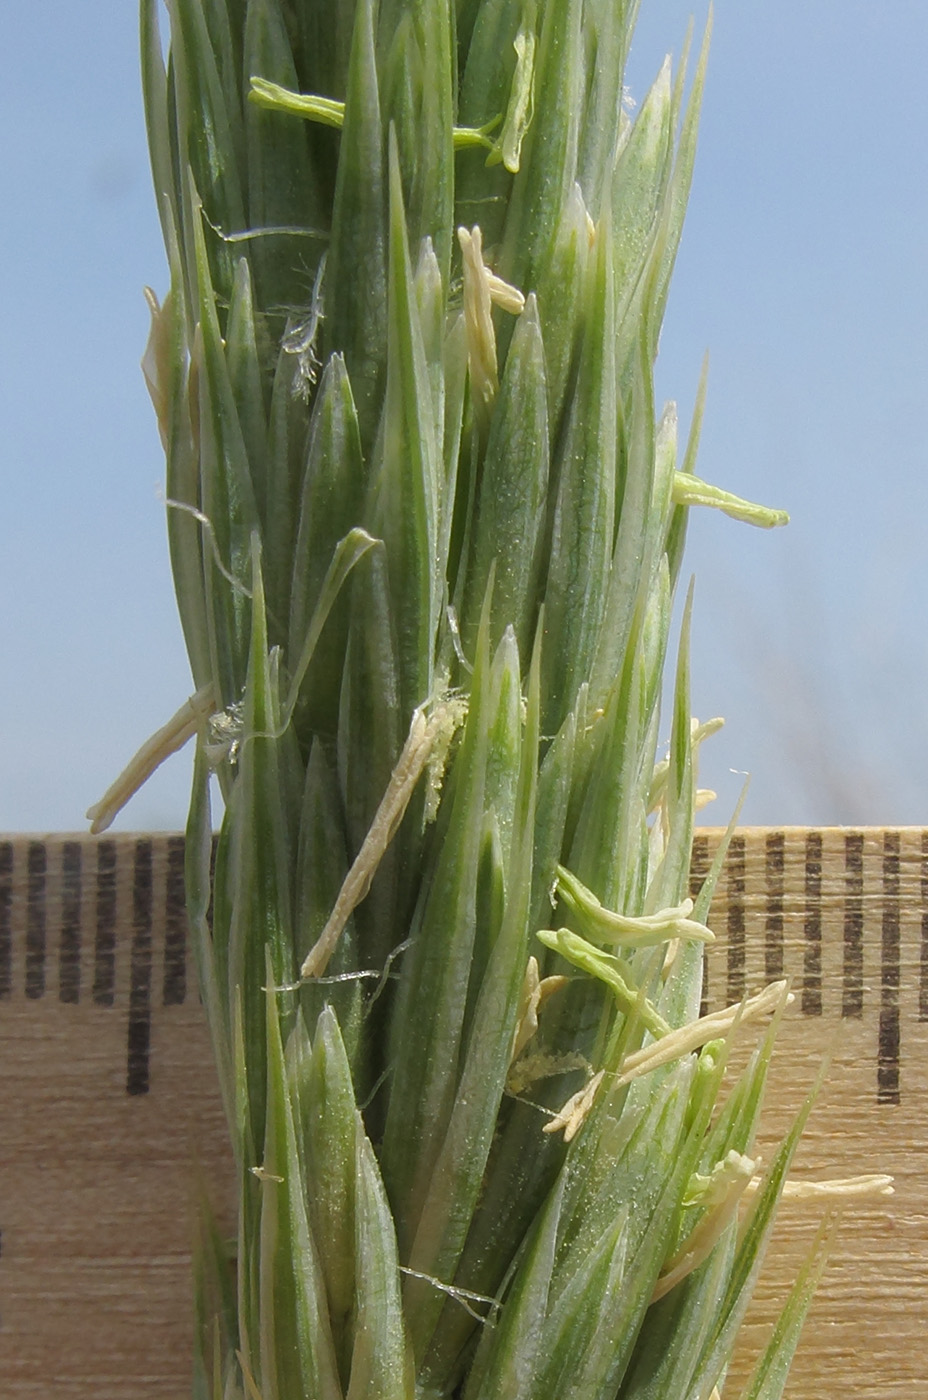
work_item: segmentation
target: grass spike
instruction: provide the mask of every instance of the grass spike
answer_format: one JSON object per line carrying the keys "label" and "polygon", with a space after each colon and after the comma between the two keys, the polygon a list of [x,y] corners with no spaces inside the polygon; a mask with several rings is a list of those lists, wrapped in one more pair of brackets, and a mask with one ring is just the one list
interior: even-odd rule
{"label": "grass spike", "polygon": [[[681,459],[674,406],[654,407],[654,363],[694,165],[710,26],[690,79],[686,60],[663,63],[636,117],[625,108],[624,68],[641,0],[167,0],[169,46],[163,54],[155,0],[140,0],[143,93],[155,190],[172,287],[162,303],[151,293],[152,330],[144,367],[167,460],[170,559],[197,696],[142,755],[146,763],[195,731],[197,748],[186,857],[190,921],[240,1188],[234,1288],[208,1221],[197,1279],[197,1400],[709,1400],[728,1366],[807,1107],[759,1184],[744,1181],[786,987],[776,983],[736,1006],[699,1016],[716,860],[700,893],[688,891],[700,745],[718,725],[689,715],[689,597],[683,609],[667,758],[661,757],[663,681],[689,510],[701,504],[765,527],[784,518],[704,480],[696,464],[706,379]],[[816,1251],[744,1400],[778,1400],[820,1260]],[[722,1086],[728,1038],[761,1023],[761,1045],[727,1097]],[[217,775],[224,806],[212,870],[211,775]],[[732,1180],[749,1203],[740,1235]]]}

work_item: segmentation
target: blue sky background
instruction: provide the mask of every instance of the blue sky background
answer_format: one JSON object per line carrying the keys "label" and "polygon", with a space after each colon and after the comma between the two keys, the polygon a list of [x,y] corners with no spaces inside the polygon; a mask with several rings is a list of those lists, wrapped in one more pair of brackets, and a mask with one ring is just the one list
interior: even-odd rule
{"label": "blue sky background", "polygon": [[[727,728],[704,753],[702,778],[723,796],[713,820],[725,820],[743,769],[754,775],[743,819],[757,823],[928,823],[928,650],[926,630],[928,483],[925,414],[928,375],[927,5],[921,0],[718,0],[694,193],[662,341],[657,388],[688,417],[705,348],[712,358],[700,470],[709,480],[791,511],[791,527],[768,535],[706,512],[693,519],[689,560],[697,579],[693,701],[696,714],[726,714]],[[134,748],[182,702],[190,688],[169,578],[160,490],[161,451],[138,365],[148,328],[142,285],[165,289],[164,260],[149,180],[138,83],[135,5],[130,0],[50,1],[0,12],[0,188],[3,192],[0,329],[0,830],[74,830]],[[628,82],[639,100],[667,50],[678,54],[689,14],[704,22],[705,3],[644,0]],[[185,816],[190,756],[181,754],[162,770],[119,819],[122,829],[178,828]]]}

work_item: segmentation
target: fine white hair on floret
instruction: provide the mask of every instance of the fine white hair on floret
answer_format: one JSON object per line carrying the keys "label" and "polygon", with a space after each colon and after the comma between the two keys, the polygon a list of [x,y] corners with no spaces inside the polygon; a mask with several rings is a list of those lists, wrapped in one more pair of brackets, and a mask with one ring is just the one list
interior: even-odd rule
{"label": "fine white hair on floret", "polygon": [[283,352],[296,356],[297,370],[293,388],[293,394],[307,402],[316,383],[321,362],[316,351],[316,343],[323,318],[323,296],[322,292],[326,258],[323,252],[315,277],[309,309],[301,315],[288,317],[281,345]]}

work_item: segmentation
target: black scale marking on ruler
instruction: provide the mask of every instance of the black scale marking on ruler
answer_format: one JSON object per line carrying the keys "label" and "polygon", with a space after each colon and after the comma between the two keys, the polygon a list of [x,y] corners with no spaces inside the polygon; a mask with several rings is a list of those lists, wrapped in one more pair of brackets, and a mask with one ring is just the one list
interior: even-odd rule
{"label": "black scale marking on ruler", "polygon": [[[877,1102],[894,1105],[900,1102],[901,881],[899,831],[891,830],[882,833],[879,1018],[877,1049]],[[864,835],[850,831],[844,838],[844,898],[841,1017],[860,1020],[864,1014]],[[800,988],[800,1011],[809,1018],[822,1017],[822,893],[823,837],[818,830],[806,834],[803,858],[803,967]],[[746,897],[746,844],[743,836],[732,836],[726,861],[727,1001],[736,1002],[747,992]],[[786,855],[785,833],[773,830],[766,835],[764,857],[764,967],[767,980],[782,978],[784,971],[784,907]],[[928,1021],[928,830],[921,838],[920,885],[922,904],[919,979],[919,1020]],[[697,834],[694,839],[690,891],[694,898],[709,870],[708,839]],[[707,961],[701,1011],[708,1009],[709,969]]]}
{"label": "black scale marking on ruler", "polygon": [[[149,1093],[154,963],[155,839],[140,836],[130,845],[112,840],[53,843],[0,841],[0,998],[9,998],[14,990],[14,875],[23,875],[26,899],[23,989],[27,999],[40,1000],[46,993],[49,936],[57,934],[58,1000],[77,1005],[88,990],[96,1007],[115,1008],[119,864],[132,854],[131,931],[125,1092],[134,1096]],[[878,1002],[871,1008],[878,1017],[876,1096],[880,1105],[900,1103],[901,851],[899,831],[883,831],[881,851]],[[165,1007],[182,1005],[187,997],[189,944],[184,892],[184,837],[175,835],[157,843],[166,858],[158,869],[164,912],[163,969],[159,1001]],[[865,1013],[864,942],[864,835],[850,830],[844,835],[842,945],[840,1015],[859,1020]],[[823,838],[821,832],[809,831],[803,849],[802,970],[799,1005],[804,1016],[815,1018],[823,1015],[822,952],[822,905]],[[728,1003],[743,999],[747,988],[747,848],[744,835],[733,834],[723,873],[727,894],[725,992]],[[766,833],[763,851],[764,968],[767,979],[781,978],[784,968],[786,837],[781,830]],[[919,857],[919,891],[922,901],[919,955],[918,1020],[928,1022],[928,829],[922,833]],[[708,836],[695,834],[689,890],[695,898],[710,868]],[[86,988],[82,982],[82,929],[93,928],[92,980]],[[48,879],[57,878],[60,891],[57,929],[49,928]],[[703,993],[703,1012],[708,1008],[709,972],[707,967]],[[25,870],[17,873],[14,864],[24,849]]]}
{"label": "black scale marking on ruler", "polygon": [[842,1017],[858,1019],[863,1015],[863,906],[864,872],[863,857],[864,837],[853,832],[845,837],[845,904],[843,937]]}
{"label": "black scale marking on ruler", "polygon": [[744,837],[736,834],[731,837],[726,863],[728,884],[727,939],[727,1002],[732,1003],[742,1001],[746,992],[746,930],[744,897],[746,889],[746,861]]}
{"label": "black scale marking on ruler", "polygon": [[59,998],[62,1003],[77,1004],[80,999],[80,981],[82,870],[82,848],[79,842],[66,842],[63,848],[62,859],[62,908],[59,953]]}
{"label": "black scale marking on ruler", "polygon": [[882,871],[883,902],[881,930],[881,981],[878,1045],[878,1103],[897,1104],[900,1100],[899,1080],[900,1058],[900,1022],[899,999],[901,976],[900,904],[900,841],[898,831],[886,831],[883,840]]}
{"label": "black scale marking on ruler", "polygon": [[[58,924],[58,999],[67,1005],[81,1002],[82,928],[93,927],[93,972],[89,998],[97,1008],[116,1007],[118,899],[117,879],[120,854],[128,848],[110,839],[97,842],[67,841],[58,846],[32,840],[26,846],[24,993],[31,1001],[43,998],[47,989],[48,935],[48,882],[57,872],[49,868],[50,860],[60,859],[60,918]],[[152,1001],[154,881],[153,840],[141,837],[132,845],[131,928],[126,1076],[126,1093],[140,1096],[148,1092]],[[187,990],[187,927],[184,892],[184,838],[172,837],[166,842],[164,959],[162,1005],[183,1005]],[[9,840],[0,842],[0,998],[9,998],[14,991],[13,890],[17,844]]]}
{"label": "black scale marking on ruler", "polygon": [[781,980],[784,973],[784,925],[783,916],[784,900],[785,838],[783,832],[772,832],[766,837],[765,864],[766,890],[767,890],[765,928],[765,970],[767,981]]}
{"label": "black scale marking on ruler", "polygon": [[187,923],[184,881],[184,841],[182,837],[173,837],[168,841],[167,856],[165,927],[164,967],[162,997],[163,1006],[183,1004],[186,996],[187,974]]}
{"label": "black scale marking on ruler", "polygon": [[26,948],[25,991],[28,999],[39,999],[44,995],[45,987],[46,922],[45,883],[47,864],[46,848],[42,842],[33,841],[29,843],[27,857],[28,887],[26,923]]}
{"label": "black scale marking on ruler", "polygon": [[820,832],[810,832],[806,837],[804,868],[805,915],[803,929],[804,946],[801,1009],[806,1016],[822,1016],[822,938],[821,903],[823,843]]}
{"label": "black scale marking on ruler", "polygon": [[13,848],[11,841],[3,841],[0,845],[0,997],[9,996],[12,990],[12,894]]}
{"label": "black scale marking on ruler", "polygon": [[113,1006],[115,997],[115,967],[117,900],[117,846],[113,840],[104,840],[97,845],[96,910],[94,954],[93,1003],[99,1006]]}
{"label": "black scale marking on ruler", "polygon": [[[690,881],[689,890],[691,898],[695,901],[709,872],[708,837],[697,833],[694,837],[691,850]],[[703,979],[700,1014],[704,1016],[708,1012],[709,981],[710,977],[708,959],[704,954],[703,965]]]}
{"label": "black scale marking on ruler", "polygon": [[149,1069],[152,961],[152,906],[153,892],[152,849],[151,840],[140,839],[136,842],[134,855],[132,943],[131,950],[128,1036],[127,1093],[134,1095],[147,1093],[149,1088]]}

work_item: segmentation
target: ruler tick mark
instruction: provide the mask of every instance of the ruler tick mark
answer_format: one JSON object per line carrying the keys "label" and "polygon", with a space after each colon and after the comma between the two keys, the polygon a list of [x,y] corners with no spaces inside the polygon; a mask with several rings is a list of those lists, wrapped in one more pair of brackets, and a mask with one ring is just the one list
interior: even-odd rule
{"label": "ruler tick mark", "polygon": [[744,900],[746,881],[745,838],[735,834],[731,840],[727,857],[728,877],[728,906],[727,929],[728,947],[727,994],[729,1003],[739,1001],[745,996],[746,980],[745,913]]}
{"label": "ruler tick mark", "polygon": [[39,841],[30,841],[27,852],[27,890],[25,988],[27,998],[35,1000],[43,997],[45,990],[46,918],[46,878],[47,858],[45,845]]}
{"label": "ruler tick mark", "polygon": [[79,1002],[81,965],[81,913],[82,869],[81,844],[70,840],[64,844],[62,852],[62,903],[59,948],[59,999],[62,1003],[75,1004]]}
{"label": "ruler tick mark", "polygon": [[765,933],[765,972],[768,982],[782,978],[784,969],[783,916],[785,839],[783,831],[772,831],[767,836],[765,846],[766,910]]}
{"label": "ruler tick mark", "polygon": [[845,838],[845,907],[843,927],[843,966],[842,1017],[858,1019],[863,1015],[863,858],[864,836],[859,833],[848,833]]}
{"label": "ruler tick mark", "polygon": [[900,969],[900,839],[898,831],[888,831],[884,833],[882,870],[883,896],[881,939],[881,989],[878,1043],[878,1103],[898,1104],[900,1100],[899,1072],[900,1068],[900,1017],[899,1013]]}
{"label": "ruler tick mark", "polygon": [[9,997],[12,990],[12,896],[13,844],[9,841],[2,841],[0,845],[0,997]]}
{"label": "ruler tick mark", "polygon": [[152,841],[140,838],[135,844],[133,879],[133,929],[130,970],[127,1070],[126,1086],[128,1095],[141,1095],[149,1092],[149,1070],[152,960],[152,916],[153,896]]}
{"label": "ruler tick mark", "polygon": [[165,1006],[183,1004],[186,994],[187,925],[184,880],[184,841],[182,837],[175,837],[168,841],[167,850],[164,961],[162,1000]]}
{"label": "ruler tick mark", "polygon": [[805,907],[803,972],[801,1007],[804,1014],[810,1016],[822,1016],[822,925],[821,902],[822,868],[822,837],[819,831],[808,832],[805,845],[804,884]]}
{"label": "ruler tick mark", "polygon": [[94,977],[92,995],[94,1004],[100,1006],[113,1006],[115,994],[115,957],[117,922],[117,847],[115,841],[108,840],[97,843],[96,902],[96,919],[94,949]]}
{"label": "ruler tick mark", "polygon": [[[704,835],[696,834],[692,841],[689,892],[693,901],[697,899],[708,873],[709,866],[708,849],[708,838]],[[703,963],[703,972],[700,1015],[705,1015],[708,1011],[709,989],[709,969],[708,958],[704,950]]]}

